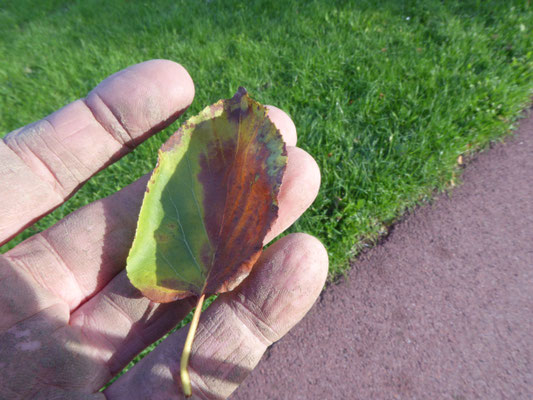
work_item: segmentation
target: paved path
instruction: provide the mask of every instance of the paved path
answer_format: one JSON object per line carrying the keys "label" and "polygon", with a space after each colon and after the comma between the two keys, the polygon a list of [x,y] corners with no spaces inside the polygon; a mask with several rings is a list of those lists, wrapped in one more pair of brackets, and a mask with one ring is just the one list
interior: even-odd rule
{"label": "paved path", "polygon": [[396,226],[386,240],[355,261],[350,272],[348,281],[329,287],[309,314],[289,335],[269,349],[258,367],[232,396],[233,400],[318,399],[533,399],[533,117],[523,121],[517,135],[479,156],[468,165],[463,176],[464,184],[455,189],[450,197],[442,195],[433,204],[418,209]]}

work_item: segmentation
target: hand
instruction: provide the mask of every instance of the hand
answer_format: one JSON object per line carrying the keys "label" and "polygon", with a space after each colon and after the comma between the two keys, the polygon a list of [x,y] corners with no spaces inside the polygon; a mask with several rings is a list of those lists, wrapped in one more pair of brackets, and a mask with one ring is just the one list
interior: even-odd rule
{"label": "hand", "polygon": [[[194,306],[190,300],[158,305],[143,297],[129,282],[124,269],[147,179],[145,177],[114,194],[79,209],[49,229],[30,238],[0,257],[0,399],[180,399],[182,395],[177,382],[181,352],[187,328],[170,335],[162,344],[103,392],[98,391],[137,354],[172,329]],[[65,201],[90,177],[124,155],[149,136],[171,123],[191,104],[195,87],[184,68],[170,61],[154,60],[130,67],[106,79],[84,99],[75,101],[40,121],[10,133],[0,143],[0,245]],[[235,291],[221,295],[202,316],[194,343],[190,367],[194,396],[207,399],[225,399],[257,364],[267,346],[280,338],[305,315],[321,291],[327,272],[327,254],[319,241],[305,234],[292,234],[281,239],[265,251],[249,276]],[[311,203],[317,194],[320,177],[317,165],[307,153],[296,147],[296,131],[288,116],[275,107],[268,113],[287,141],[289,160],[279,196],[279,216],[266,240],[266,244],[293,223]]]}

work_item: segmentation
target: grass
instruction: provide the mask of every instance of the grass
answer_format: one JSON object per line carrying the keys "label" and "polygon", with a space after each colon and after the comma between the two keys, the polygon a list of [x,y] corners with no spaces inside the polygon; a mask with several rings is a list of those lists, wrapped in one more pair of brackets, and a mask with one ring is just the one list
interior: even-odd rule
{"label": "grass", "polygon": [[[314,234],[328,247],[331,277],[342,274],[363,243],[372,242],[407,209],[430,198],[435,191],[446,189],[459,172],[457,156],[481,149],[506,135],[531,97],[533,85],[533,13],[529,1],[429,1],[249,1],[187,1],[165,0],[155,3],[135,1],[49,1],[10,0],[0,6],[0,135],[40,118],[86,93],[105,77],[129,65],[152,58],[166,58],[180,62],[191,73],[196,85],[196,100],[181,121],[221,98],[229,98],[241,84],[261,103],[276,105],[290,113],[299,131],[299,145],[315,157],[322,171],[322,188],[313,206],[290,230]],[[67,203],[0,249],[2,253],[35,232],[41,231],[78,207],[115,192],[154,167],[158,147],[179,126],[178,122],[90,181]]]}

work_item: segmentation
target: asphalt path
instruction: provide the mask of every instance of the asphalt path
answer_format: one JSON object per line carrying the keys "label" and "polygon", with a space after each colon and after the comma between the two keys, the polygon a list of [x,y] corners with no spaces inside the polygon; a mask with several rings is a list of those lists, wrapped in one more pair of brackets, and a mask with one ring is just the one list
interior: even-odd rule
{"label": "asphalt path", "polygon": [[284,338],[269,349],[258,366],[232,396],[232,400],[317,399],[533,399],[533,117],[522,120],[516,134],[475,157],[465,168],[461,184],[450,193],[438,196],[433,203],[416,209],[393,227],[389,236],[354,262],[346,280],[329,286],[304,320]]}

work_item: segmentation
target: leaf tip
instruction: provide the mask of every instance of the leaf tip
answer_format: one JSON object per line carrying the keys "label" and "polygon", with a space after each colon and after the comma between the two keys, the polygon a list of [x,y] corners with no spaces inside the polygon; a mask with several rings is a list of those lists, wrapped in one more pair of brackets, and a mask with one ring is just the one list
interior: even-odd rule
{"label": "leaf tip", "polygon": [[240,86],[237,91],[235,96],[242,97],[248,94],[247,90],[244,87]]}

